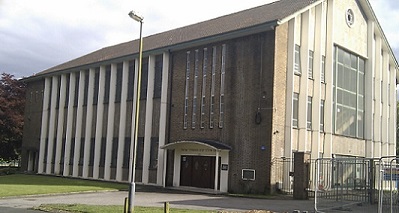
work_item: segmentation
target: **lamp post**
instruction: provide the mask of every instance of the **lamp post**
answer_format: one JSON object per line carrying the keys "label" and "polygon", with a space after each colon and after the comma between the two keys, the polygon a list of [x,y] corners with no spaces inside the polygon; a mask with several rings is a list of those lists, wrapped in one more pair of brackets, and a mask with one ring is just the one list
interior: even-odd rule
{"label": "lamp post", "polygon": [[133,149],[130,155],[133,159],[131,161],[131,176],[129,189],[128,204],[128,213],[132,213],[133,212],[133,208],[135,196],[135,178],[136,156],[136,152],[138,135],[139,119],[139,104],[140,100],[141,80],[142,58],[142,50],[143,42],[142,33],[143,17],[137,15],[134,11],[130,11],[128,15],[133,19],[138,22],[140,22],[140,31],[139,54],[139,64],[138,69],[137,86],[136,93],[137,91],[135,102],[136,106],[135,113],[136,111],[135,120],[135,128],[133,145]]}

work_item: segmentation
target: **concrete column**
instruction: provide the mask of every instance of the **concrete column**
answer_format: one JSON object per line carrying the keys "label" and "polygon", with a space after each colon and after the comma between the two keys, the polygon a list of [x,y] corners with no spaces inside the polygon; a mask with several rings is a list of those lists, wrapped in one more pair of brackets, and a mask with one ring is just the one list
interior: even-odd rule
{"label": "concrete column", "polygon": [[[161,99],[160,115],[159,134],[159,147],[165,146],[166,142],[166,131],[168,108],[168,89],[169,67],[169,53],[164,51],[163,56],[162,78]],[[164,151],[158,150],[158,158],[157,181],[157,185],[163,185],[164,183],[165,178],[163,175],[165,169],[166,171],[166,167],[164,167],[164,162],[165,158],[164,155],[166,154]]]}
{"label": "concrete column", "polygon": [[[333,0],[327,0],[327,7],[326,38],[326,48],[325,71],[325,80],[326,84],[325,91],[326,89],[325,100],[325,120],[329,121],[333,121],[333,79],[334,53],[334,4]],[[333,152],[332,147],[332,136],[334,129],[333,122],[325,122],[325,131],[324,144],[323,149],[324,157],[331,157]]]}
{"label": "concrete column", "polygon": [[149,175],[150,159],[151,147],[152,125],[153,105],[153,101],[155,73],[155,62],[156,58],[154,54],[149,56],[148,65],[148,75],[147,94],[146,105],[145,126],[144,145],[143,162],[142,179],[142,183],[148,183]]}
{"label": "concrete column", "polygon": [[116,180],[118,181],[122,181],[123,164],[124,148],[126,133],[126,128],[127,100],[128,83],[129,69],[129,61],[124,61],[123,64],[122,85],[121,97],[120,116],[119,123],[118,144],[117,159],[116,176]]}
{"label": "concrete column", "polygon": [[373,107],[374,101],[373,96],[374,88],[373,81],[375,57],[375,50],[374,46],[375,42],[374,38],[375,24],[372,20],[367,21],[368,31],[367,45],[368,47],[367,52],[368,60],[364,63],[366,63],[365,82],[366,87],[365,88],[365,110],[364,117],[365,115],[364,122],[364,136],[366,143],[366,151],[365,149],[366,157],[370,158],[374,157],[373,134]]}
{"label": "concrete column", "polygon": [[99,77],[99,87],[98,85],[99,91],[98,90],[97,109],[96,127],[95,136],[95,148],[94,155],[93,174],[93,178],[98,180],[99,176],[99,170],[101,151],[102,138],[103,128],[104,106],[104,99],[106,74],[106,70],[104,65],[100,66]]}
{"label": "concrete column", "polygon": [[105,156],[104,175],[104,179],[106,180],[110,180],[111,178],[111,169],[112,149],[114,132],[115,102],[116,84],[117,84],[116,80],[117,76],[117,64],[113,63],[111,66],[110,88],[109,99],[108,112],[107,127]]}
{"label": "concrete column", "polygon": [[375,72],[374,83],[375,87],[373,91],[374,97],[374,109],[373,132],[374,136],[373,140],[374,144],[374,153],[373,157],[377,158],[381,157],[381,116],[382,115],[381,110],[381,91],[382,87],[381,83],[382,77],[381,79],[382,68],[381,43],[382,45],[381,37],[377,36],[376,35],[375,54]]}
{"label": "concrete column", "polygon": [[55,129],[56,123],[56,107],[58,91],[59,80],[59,76],[53,76],[52,79],[52,85],[51,98],[50,111],[49,132],[47,155],[47,160],[46,171],[47,175],[52,173],[52,169],[53,151],[55,141],[54,140],[56,133],[56,127]]}
{"label": "concrete column", "polygon": [[131,182],[132,166],[133,159],[134,155],[133,150],[134,152],[134,147],[135,129],[136,109],[136,101],[140,101],[141,100],[137,100],[138,90],[137,92],[138,77],[139,67],[138,69],[139,63],[139,59],[135,59],[135,66],[134,85],[134,93],[132,104],[133,104],[132,111],[132,117],[131,136],[130,150],[129,163],[129,176],[128,181]]}
{"label": "concrete column", "polygon": [[65,151],[64,160],[63,175],[65,176],[69,176],[70,174],[70,167],[69,163],[70,163],[71,148],[72,134],[73,130],[74,108],[75,90],[76,86],[76,75],[78,75],[74,72],[73,71],[70,75],[69,86],[69,95],[68,100],[67,117],[65,143]]}
{"label": "concrete column", "polygon": [[214,185],[214,190],[215,192],[218,191],[218,186],[219,180],[218,182],[219,178],[218,179],[219,175],[219,160],[220,150],[215,150],[216,154],[215,159],[216,157],[215,162],[215,170]]}
{"label": "concrete column", "polygon": [[82,173],[83,178],[88,178],[89,172],[90,151],[91,144],[93,116],[93,100],[94,90],[95,74],[95,70],[94,68],[90,68],[89,73],[88,91],[88,95],[86,117],[85,139],[84,144],[84,149],[83,170],[83,175]]}
{"label": "concrete column", "polygon": [[294,69],[295,47],[295,28],[296,18],[294,17],[293,19],[289,20],[288,25],[288,39],[287,62],[287,76],[286,101],[285,134],[285,151],[284,153],[285,157],[290,158],[292,157],[292,130],[293,108],[293,103],[294,81]]}
{"label": "concrete column", "polygon": [[389,130],[390,128],[389,133],[390,133],[388,141],[389,143],[389,150],[388,155],[396,155],[396,121],[397,117],[396,112],[397,107],[396,106],[396,93],[397,95],[396,86],[396,72],[399,70],[396,70],[394,65],[390,65],[389,73],[390,77],[389,76],[390,86],[390,90],[389,99],[390,103],[389,114]]}
{"label": "concrete column", "polygon": [[308,135],[307,126],[307,114],[308,103],[307,105],[308,99],[308,79],[309,57],[309,43],[310,23],[309,25],[310,19],[310,12],[309,10],[302,13],[301,18],[301,33],[300,56],[301,75],[300,80],[300,89],[298,105],[298,127],[299,131],[298,144],[298,151],[309,151],[305,149],[307,149],[308,140],[307,133]]}
{"label": "concrete column", "polygon": [[322,34],[325,34],[325,20],[323,17],[323,4],[318,4],[315,9],[315,24],[314,47],[313,70],[313,74],[314,80],[313,84],[312,113],[312,135],[311,158],[315,159],[319,158],[320,148],[320,119],[321,111],[320,113],[321,93],[321,87],[322,57],[322,47],[325,42],[322,38]]}
{"label": "concrete column", "polygon": [[382,129],[381,135],[381,139],[382,147],[381,156],[387,156],[389,152],[388,148],[388,144],[389,138],[388,140],[389,130],[388,118],[389,116],[389,102],[388,104],[389,96],[388,91],[390,91],[388,87],[389,75],[389,56],[388,52],[384,50],[383,52],[382,65],[382,83],[381,87],[383,92],[382,93],[383,96],[381,97],[382,103],[382,114],[381,131]]}
{"label": "concrete column", "polygon": [[80,71],[79,78],[78,98],[77,110],[76,119],[76,130],[75,135],[74,156],[73,171],[72,176],[74,177],[78,177],[79,175],[79,171],[80,151],[82,135],[83,124],[82,120],[83,114],[84,92],[85,84],[85,71]]}
{"label": "concrete column", "polygon": [[[297,33],[295,23],[296,25],[296,19],[295,17],[288,21],[288,43],[287,58],[286,93],[285,120],[284,143],[284,156],[288,159],[292,159],[292,145],[293,141],[292,136],[292,131],[293,125],[292,127],[293,113],[293,103],[294,81],[294,69],[295,47],[295,37]],[[284,168],[283,183],[285,185],[290,185],[291,179],[288,172],[292,171],[291,164],[287,167],[289,168]]]}
{"label": "concrete column", "polygon": [[58,120],[57,128],[56,145],[55,159],[54,166],[54,173],[57,175],[61,175],[61,169],[60,171],[61,163],[62,147],[63,143],[64,127],[64,116],[65,108],[66,90],[67,78],[67,74],[62,74],[61,77],[61,82],[59,96]]}
{"label": "concrete column", "polygon": [[51,86],[51,79],[52,78],[49,77],[45,78],[45,81],[43,97],[43,104],[42,115],[41,126],[40,143],[40,147],[38,165],[38,173],[44,173],[45,166],[44,165],[44,158],[46,145],[46,141],[48,134],[48,127],[49,107],[50,96]]}

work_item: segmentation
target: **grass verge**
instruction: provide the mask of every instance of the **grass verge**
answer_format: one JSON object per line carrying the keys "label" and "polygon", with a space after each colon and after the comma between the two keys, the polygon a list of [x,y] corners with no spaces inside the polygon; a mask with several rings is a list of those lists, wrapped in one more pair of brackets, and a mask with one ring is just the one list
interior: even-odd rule
{"label": "grass verge", "polygon": [[39,175],[35,175],[15,174],[11,175],[0,176],[0,197],[20,196],[27,195],[52,194],[77,192],[94,191],[119,190],[128,190],[128,184],[115,183],[102,181],[86,180],[58,177]]}
{"label": "grass verge", "polygon": [[[104,213],[123,212],[124,210],[122,205],[104,205],[96,206],[92,205],[76,204],[43,204],[38,207],[36,207],[33,209],[49,212],[62,212],[79,213],[83,212],[88,213]],[[147,213],[163,213],[164,209],[160,207],[135,207],[134,212]],[[178,213],[208,213],[213,211],[199,210],[179,209],[171,208],[169,212]]]}

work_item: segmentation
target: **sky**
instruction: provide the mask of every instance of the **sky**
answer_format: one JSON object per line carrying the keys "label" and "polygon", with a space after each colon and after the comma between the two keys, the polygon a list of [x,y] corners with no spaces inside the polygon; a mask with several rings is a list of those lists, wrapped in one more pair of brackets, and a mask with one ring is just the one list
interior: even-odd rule
{"label": "sky", "polygon": [[[141,1],[123,0],[8,0],[0,0],[0,73],[6,72],[12,74],[17,78],[26,77],[65,62],[105,47],[139,38],[139,23],[128,17],[128,13],[133,10],[144,17],[143,35],[147,36],[229,14],[275,1],[276,0],[249,0],[245,1],[231,0],[209,0],[195,1],[169,0],[147,0]],[[391,46],[399,61],[399,5],[396,0],[369,0]]]}

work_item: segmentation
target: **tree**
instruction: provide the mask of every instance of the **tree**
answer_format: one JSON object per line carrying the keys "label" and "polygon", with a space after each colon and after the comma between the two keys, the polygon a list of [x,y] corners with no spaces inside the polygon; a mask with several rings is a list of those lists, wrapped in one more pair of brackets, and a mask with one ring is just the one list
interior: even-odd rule
{"label": "tree", "polygon": [[0,159],[6,160],[6,161],[18,159],[20,155],[22,142],[22,137],[24,120],[25,94],[26,87],[25,83],[19,80],[15,79],[13,75],[2,72],[0,82]]}

